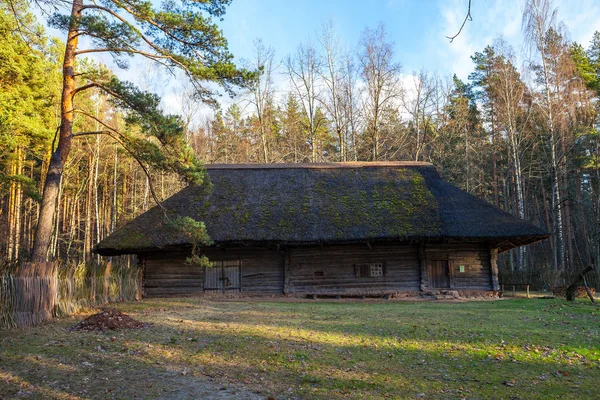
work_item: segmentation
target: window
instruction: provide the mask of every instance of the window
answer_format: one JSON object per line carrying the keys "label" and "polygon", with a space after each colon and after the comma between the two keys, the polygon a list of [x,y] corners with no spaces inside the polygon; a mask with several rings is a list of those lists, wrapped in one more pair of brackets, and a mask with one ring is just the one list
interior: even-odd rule
{"label": "window", "polygon": [[383,275],[383,263],[371,263],[370,265],[369,263],[370,271],[370,276],[373,277],[382,277]]}
{"label": "window", "polygon": [[324,271],[314,271],[314,277],[324,277]]}
{"label": "window", "polygon": [[355,264],[355,275],[358,277],[381,277],[385,276],[385,263],[366,263],[362,264]]}

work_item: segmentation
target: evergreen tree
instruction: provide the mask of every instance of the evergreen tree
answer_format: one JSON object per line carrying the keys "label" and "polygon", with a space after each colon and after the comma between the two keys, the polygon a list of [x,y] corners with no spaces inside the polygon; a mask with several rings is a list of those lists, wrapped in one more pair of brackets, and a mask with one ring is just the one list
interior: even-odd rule
{"label": "evergreen tree", "polygon": [[[59,75],[57,65],[58,56],[56,43],[48,42],[42,28],[23,4],[14,3],[10,10],[4,2],[0,2],[0,199],[7,195],[6,217],[7,234],[2,236],[2,241],[6,240],[6,253],[9,259],[18,259],[21,239],[22,205],[27,198],[39,200],[39,191],[33,175],[33,171],[39,160],[43,159],[54,130],[54,106],[57,102]],[[20,31],[12,15],[18,15],[19,19],[28,24],[29,30]],[[0,216],[4,217],[4,213],[0,209]]]}
{"label": "evergreen tree", "polygon": [[592,63],[587,53],[581,45],[577,43],[572,43],[569,48],[570,55],[576,67],[579,76],[586,84],[588,88],[597,92],[600,91],[600,86],[598,72]]}
{"label": "evergreen tree", "polygon": [[[231,0],[169,1],[157,6],[149,1],[127,0],[106,0],[99,2],[88,0],[73,0],[67,3],[69,7],[65,12],[65,2],[60,0],[37,1],[36,3],[46,15],[52,13],[49,22],[53,27],[67,32],[63,62],[62,99],[60,105],[60,125],[46,176],[39,218],[32,255],[32,260],[46,260],[59,191],[59,185],[65,164],[77,137],[93,135],[108,135],[123,145],[130,154],[134,155],[145,171],[150,167],[157,169],[178,172],[187,182],[200,183],[203,177],[201,165],[185,142],[183,125],[181,117],[163,114],[159,97],[139,89],[130,83],[121,81],[114,75],[98,70],[82,70],[76,59],[84,54],[109,53],[121,68],[127,68],[130,56],[139,56],[159,64],[170,70],[181,70],[193,82],[197,98],[209,103],[215,103],[215,92],[204,82],[215,82],[231,94],[236,86],[242,85],[254,76],[250,73],[236,68],[224,37],[211,18],[222,18]],[[127,113],[128,130],[117,129],[110,121],[103,121],[79,107],[78,94],[93,89],[105,93],[116,107]],[[92,119],[99,124],[100,130],[78,132],[74,131],[75,116]],[[15,15],[17,21],[24,31],[27,23],[21,16]],[[79,48],[80,38],[88,38],[88,48]],[[141,136],[131,135],[134,125]]]}
{"label": "evergreen tree", "polygon": [[446,109],[449,119],[445,132],[445,143],[452,151],[457,153],[457,157],[451,157],[447,162],[451,168],[444,169],[448,175],[448,179],[455,182],[469,192],[473,190],[472,179],[474,175],[473,166],[476,160],[475,144],[478,139],[479,130],[480,126],[479,121],[479,114],[475,100],[475,96],[470,85],[467,84],[454,75],[453,80],[454,86],[449,95],[448,103]]}

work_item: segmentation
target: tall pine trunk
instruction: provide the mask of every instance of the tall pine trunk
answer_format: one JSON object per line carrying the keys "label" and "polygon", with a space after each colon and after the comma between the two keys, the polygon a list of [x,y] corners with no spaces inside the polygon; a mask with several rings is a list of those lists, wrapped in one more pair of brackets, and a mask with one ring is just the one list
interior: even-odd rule
{"label": "tall pine trunk", "polygon": [[63,86],[61,102],[61,123],[58,134],[58,144],[56,150],[53,150],[45,180],[37,228],[31,257],[32,261],[43,261],[47,259],[48,250],[52,234],[54,216],[56,211],[60,182],[66,160],[70,152],[72,143],[73,111],[73,98],[75,91],[75,60],[79,34],[79,20],[83,6],[81,0],[74,0],[73,2],[63,65]]}

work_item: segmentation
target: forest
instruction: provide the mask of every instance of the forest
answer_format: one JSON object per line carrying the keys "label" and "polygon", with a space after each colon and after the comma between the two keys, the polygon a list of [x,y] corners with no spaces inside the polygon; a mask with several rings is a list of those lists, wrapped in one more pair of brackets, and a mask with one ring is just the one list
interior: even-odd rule
{"label": "forest", "polygon": [[[466,80],[429,71],[404,71],[401,65],[402,57],[383,24],[363,29],[358,43],[343,44],[333,23],[324,23],[321,30],[298,40],[297,51],[288,55],[275,54],[267,38],[254,40],[254,57],[241,69],[234,68],[224,40],[213,42],[214,71],[200,71],[184,57],[187,52],[164,44],[153,56],[121,47],[128,34],[113,25],[81,21],[88,30],[96,29],[117,56],[114,71],[81,50],[74,63],[86,76],[85,90],[77,93],[77,111],[72,119],[72,146],[57,184],[56,204],[49,215],[47,259],[76,264],[106,262],[92,252],[94,245],[116,229],[189,184],[199,183],[202,163],[289,163],[410,160],[432,162],[444,179],[514,215],[530,221],[552,233],[553,239],[504,254],[499,260],[501,277],[535,282],[539,288],[552,286],[572,273],[592,264],[600,272],[600,54],[600,32],[596,32],[590,44],[570,41],[567,28],[546,1],[531,0],[523,13],[523,31],[530,58],[521,64],[514,49],[500,37],[472,55],[472,71]],[[0,257],[13,261],[31,258],[49,169],[64,127],[62,98],[65,42],[48,34],[27,3],[0,0]],[[178,74],[181,116],[164,115],[161,99],[116,80],[129,59],[119,57],[128,52],[161,64],[166,58],[197,77],[220,83],[234,97],[219,104],[207,88],[198,88],[187,74]],[[199,117],[203,102],[212,105],[210,115]],[[159,125],[177,131],[171,135],[152,131]],[[71,22],[53,18],[53,27],[63,28]],[[221,16],[222,1],[210,12]]]}

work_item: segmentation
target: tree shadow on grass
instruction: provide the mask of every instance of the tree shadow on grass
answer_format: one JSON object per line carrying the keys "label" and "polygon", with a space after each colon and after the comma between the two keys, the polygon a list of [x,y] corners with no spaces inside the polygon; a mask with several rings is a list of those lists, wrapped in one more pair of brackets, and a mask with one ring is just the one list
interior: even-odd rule
{"label": "tree shadow on grass", "polygon": [[[101,333],[67,332],[66,328],[75,322],[73,318],[28,330],[6,332],[0,341],[0,372],[7,377],[0,381],[0,391],[14,397],[25,388],[25,398],[221,398],[251,396],[253,390],[278,398],[409,398],[423,395],[427,398],[503,398],[594,397],[600,374],[598,361],[580,357],[564,349],[563,330],[553,327],[547,334],[552,340],[542,346],[542,339],[529,337],[519,321],[497,326],[497,333],[487,327],[496,311],[519,315],[519,310],[509,305],[478,307],[471,305],[462,308],[421,306],[409,307],[387,304],[368,307],[353,304],[332,306],[307,303],[299,305],[184,300],[124,303],[122,309],[138,319],[152,323],[149,329]],[[577,335],[574,348],[584,348],[587,342]],[[585,321],[576,320],[578,325],[587,327],[596,322],[594,317]],[[571,317],[551,314],[560,324]],[[200,394],[204,387],[210,392],[199,397],[187,397]],[[524,310],[531,318],[538,310]],[[534,328],[541,329],[544,322],[537,321]],[[458,322],[457,315],[467,320]]]}

